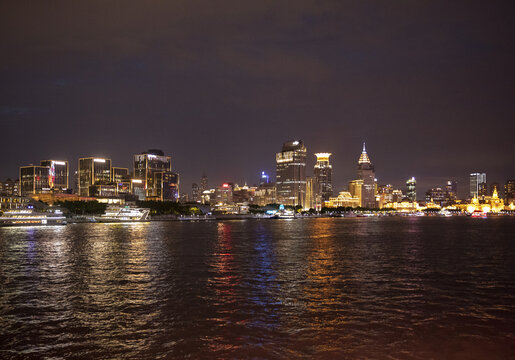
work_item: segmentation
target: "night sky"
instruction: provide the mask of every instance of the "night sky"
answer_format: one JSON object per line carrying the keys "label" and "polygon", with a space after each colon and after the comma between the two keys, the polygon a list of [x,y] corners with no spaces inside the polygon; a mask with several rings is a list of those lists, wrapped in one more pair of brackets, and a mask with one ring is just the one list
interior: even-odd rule
{"label": "night sky", "polygon": [[275,154],[286,140],[303,139],[308,149],[308,175],[312,173],[315,152],[332,152],[335,193],[356,177],[356,167],[363,140],[376,170],[378,182],[402,186],[409,176],[417,177],[419,199],[429,187],[441,185],[448,179],[458,179],[460,196],[468,191],[467,175],[471,171],[487,171],[489,182],[515,178],[515,89],[515,2],[511,1],[200,1],[39,2],[5,1],[0,5],[0,179],[17,178],[18,167],[49,158],[69,160],[73,172],[80,156],[110,156],[114,165],[132,168],[132,154],[156,147],[173,157],[173,169],[181,174],[181,191],[187,193],[205,170],[213,186],[225,181],[257,183],[260,170],[275,174]]}

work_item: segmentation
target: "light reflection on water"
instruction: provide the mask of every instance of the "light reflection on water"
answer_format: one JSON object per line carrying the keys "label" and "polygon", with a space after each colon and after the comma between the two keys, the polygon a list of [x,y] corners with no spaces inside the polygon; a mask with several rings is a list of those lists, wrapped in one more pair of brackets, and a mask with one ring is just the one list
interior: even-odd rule
{"label": "light reflection on water", "polygon": [[481,222],[463,218],[421,218],[389,219],[320,219],[285,221],[166,222],[123,224],[77,224],[55,227],[0,228],[0,358],[29,357],[142,358],[173,357],[214,358],[241,357],[276,358],[307,357],[390,358],[507,358],[513,351],[515,320],[515,245],[512,239],[515,223],[512,219],[489,219]]}

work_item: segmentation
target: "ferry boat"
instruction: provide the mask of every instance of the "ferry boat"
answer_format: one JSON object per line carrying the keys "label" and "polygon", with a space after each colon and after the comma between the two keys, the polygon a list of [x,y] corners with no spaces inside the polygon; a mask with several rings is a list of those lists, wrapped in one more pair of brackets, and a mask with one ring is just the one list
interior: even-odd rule
{"label": "ferry boat", "polygon": [[66,225],[67,223],[66,218],[59,209],[51,212],[36,211],[30,208],[26,209],[20,209],[5,211],[0,218],[0,226],[34,226],[57,225]]}
{"label": "ferry boat", "polygon": [[277,219],[291,219],[295,218],[295,214],[294,210],[291,210],[285,209],[284,205],[280,205],[279,210],[270,218]]}
{"label": "ferry boat", "polygon": [[149,217],[150,209],[144,208],[139,208],[131,206],[110,206],[106,208],[104,215],[96,216],[95,219],[96,222],[143,222],[150,221]]}

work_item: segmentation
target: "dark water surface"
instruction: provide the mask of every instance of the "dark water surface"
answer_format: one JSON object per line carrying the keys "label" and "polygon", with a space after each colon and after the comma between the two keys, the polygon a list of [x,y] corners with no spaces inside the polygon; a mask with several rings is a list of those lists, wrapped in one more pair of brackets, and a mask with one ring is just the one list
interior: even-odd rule
{"label": "dark water surface", "polygon": [[169,358],[299,358],[454,359],[513,359],[515,352],[515,218],[417,218],[383,218],[227,221],[219,222],[160,222],[133,224],[75,224],[62,227],[0,228],[0,358]]}

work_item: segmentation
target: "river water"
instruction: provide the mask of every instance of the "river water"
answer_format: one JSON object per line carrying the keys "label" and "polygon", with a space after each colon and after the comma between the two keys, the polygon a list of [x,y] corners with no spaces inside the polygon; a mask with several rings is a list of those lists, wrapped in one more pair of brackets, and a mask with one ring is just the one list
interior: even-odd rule
{"label": "river water", "polygon": [[380,218],[216,221],[208,222],[160,222],[125,224],[72,224],[60,227],[32,227],[0,228],[0,358],[79,358],[90,359],[129,358],[144,359],[167,358],[258,358],[487,359],[514,359],[515,352],[515,218],[474,219],[461,217],[445,218],[422,217],[400,218]]}

